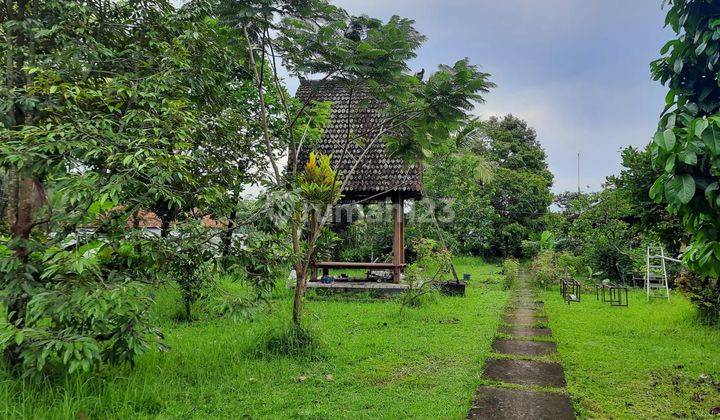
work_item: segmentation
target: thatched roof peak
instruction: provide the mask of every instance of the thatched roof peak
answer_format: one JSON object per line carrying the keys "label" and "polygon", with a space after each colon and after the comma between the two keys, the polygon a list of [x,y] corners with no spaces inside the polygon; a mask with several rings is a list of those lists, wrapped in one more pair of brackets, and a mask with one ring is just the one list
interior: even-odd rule
{"label": "thatched roof peak", "polygon": [[[382,128],[384,107],[382,102],[372,96],[368,87],[360,85],[349,89],[349,84],[335,80],[316,81],[312,80],[302,80],[296,96],[301,100],[328,101],[332,102],[331,121],[324,131],[322,139],[314,148],[317,152],[332,155],[332,163],[342,176],[350,172],[351,168],[362,155],[364,148],[352,140],[358,137],[368,140],[374,138]],[[379,199],[400,191],[406,198],[419,198],[422,193],[422,167],[418,165],[405,165],[401,159],[389,157],[385,142],[378,140],[370,148],[360,162],[344,192],[345,198],[354,199],[371,197]],[[310,152],[309,148],[302,148],[298,154],[300,163],[306,162]],[[347,148],[343,162],[339,161],[347,144]]]}

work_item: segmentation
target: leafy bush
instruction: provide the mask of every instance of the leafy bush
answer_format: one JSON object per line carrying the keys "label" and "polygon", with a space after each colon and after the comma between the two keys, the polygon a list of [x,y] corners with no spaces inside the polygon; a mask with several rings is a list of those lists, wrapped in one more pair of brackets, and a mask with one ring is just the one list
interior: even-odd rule
{"label": "leafy bush", "polygon": [[417,256],[416,261],[406,268],[404,281],[411,287],[401,296],[402,306],[421,306],[424,301],[430,299],[429,295],[430,287],[450,272],[451,262],[451,257],[450,253],[442,249],[436,241],[429,239],[421,239],[413,244],[413,250]]}
{"label": "leafy bush", "polygon": [[565,252],[560,253],[549,250],[545,250],[540,252],[533,260],[530,267],[535,283],[543,287],[548,287],[562,278],[568,276],[574,276],[583,270],[582,259],[569,253]]}
{"label": "leafy bush", "polygon": [[701,322],[708,325],[716,325],[720,319],[720,282],[717,278],[704,277],[692,272],[688,270],[683,270],[675,281],[678,288],[699,308],[700,314]]}
{"label": "leafy bush", "polygon": [[557,265],[556,258],[556,254],[552,251],[541,251],[533,260],[530,267],[534,281],[538,286],[547,287],[553,284],[557,280],[558,280],[561,274]]}
{"label": "leafy bush", "polygon": [[7,303],[9,295],[14,294],[20,280],[25,286],[32,284],[24,296],[26,300],[25,311],[18,321],[6,323],[0,333],[0,346],[16,371],[26,376],[37,376],[54,368],[60,368],[70,373],[92,370],[106,363],[133,362],[137,356],[149,350],[155,342],[163,349],[161,332],[152,327],[148,311],[151,301],[143,283],[147,280],[141,267],[143,259],[131,242],[117,242],[91,238],[82,244],[63,244],[48,246],[31,254],[31,264],[22,265],[6,246],[0,244],[0,269],[3,273],[1,298]]}
{"label": "leafy bush", "polygon": [[563,274],[567,273],[570,276],[575,276],[583,272],[586,266],[582,258],[574,255],[568,252],[560,252],[556,254],[556,258],[557,264],[559,271]]}
{"label": "leafy bush", "polygon": [[511,288],[519,279],[520,275],[520,265],[517,259],[512,258],[508,258],[503,261],[502,268],[502,273],[504,276],[504,287],[506,290]]}
{"label": "leafy bush", "polygon": [[551,250],[549,251],[555,250],[556,242],[555,235],[551,232],[546,230],[542,232],[539,243],[539,248],[544,251]]}
{"label": "leafy bush", "polygon": [[528,240],[523,240],[521,245],[523,257],[528,258],[534,258],[540,251],[540,245],[538,241]]}

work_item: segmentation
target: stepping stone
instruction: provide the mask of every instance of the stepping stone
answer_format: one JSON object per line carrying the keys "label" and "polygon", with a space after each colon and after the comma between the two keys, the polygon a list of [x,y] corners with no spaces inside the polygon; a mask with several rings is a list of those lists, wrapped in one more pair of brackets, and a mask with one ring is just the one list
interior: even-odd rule
{"label": "stepping stone", "polygon": [[487,359],[483,374],[483,378],[514,384],[530,386],[555,387],[561,388],[566,386],[563,369],[561,365],[557,363],[536,361],[505,359]]}
{"label": "stepping stone", "polygon": [[519,308],[514,311],[515,312],[510,312],[509,315],[528,316],[526,317],[539,316],[544,316],[544,315],[543,311],[539,310],[535,310],[528,308]]}
{"label": "stepping stone", "polygon": [[500,354],[524,356],[543,356],[552,354],[556,352],[556,344],[552,342],[517,340],[495,339],[492,345],[493,351]]}
{"label": "stepping stone", "polygon": [[552,332],[550,328],[537,328],[530,326],[502,326],[499,328],[499,332],[513,336],[524,337],[530,337],[551,336]]}
{"label": "stepping stone", "polygon": [[530,302],[515,302],[510,305],[510,306],[516,309],[540,310],[544,309],[544,304],[542,303]]}
{"label": "stepping stone", "polygon": [[541,316],[531,316],[509,315],[504,315],[502,318],[503,322],[513,325],[534,325],[538,323],[543,323],[547,324],[548,320],[547,317]]}
{"label": "stepping stone", "polygon": [[575,415],[570,397],[563,394],[538,391],[485,387],[480,387],[475,401],[467,419],[515,419],[519,420],[532,419],[564,420],[575,419]]}

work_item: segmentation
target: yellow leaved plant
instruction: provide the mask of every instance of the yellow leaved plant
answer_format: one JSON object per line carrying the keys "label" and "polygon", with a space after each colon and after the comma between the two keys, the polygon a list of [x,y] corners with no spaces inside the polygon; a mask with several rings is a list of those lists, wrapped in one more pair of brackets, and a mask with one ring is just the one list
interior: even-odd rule
{"label": "yellow leaved plant", "polygon": [[336,171],[332,169],[331,162],[331,155],[316,154],[315,152],[311,152],[303,173],[300,176],[300,188],[302,197],[314,205],[324,205],[333,204],[341,198],[341,183],[336,175]]}

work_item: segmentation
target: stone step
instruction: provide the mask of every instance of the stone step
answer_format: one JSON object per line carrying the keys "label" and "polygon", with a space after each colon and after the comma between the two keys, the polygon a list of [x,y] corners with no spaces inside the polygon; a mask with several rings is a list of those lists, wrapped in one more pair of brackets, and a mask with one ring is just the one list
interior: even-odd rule
{"label": "stone step", "polygon": [[504,315],[502,318],[503,322],[513,325],[534,325],[538,323],[543,323],[547,324],[548,320],[547,317],[541,316],[524,316],[512,314],[510,315]]}
{"label": "stone step", "polygon": [[489,379],[511,384],[531,386],[553,387],[562,388],[566,386],[564,375],[564,370],[560,364],[552,362],[505,359],[487,359],[483,373],[483,378]]}
{"label": "stone step", "polygon": [[545,311],[528,308],[519,308],[512,311],[508,312],[509,315],[528,316],[544,316],[544,312]]}
{"label": "stone step", "polygon": [[530,338],[537,337],[547,337],[552,335],[551,329],[547,328],[538,328],[530,326],[502,326],[499,328],[499,332],[506,334],[517,337],[526,337]]}
{"label": "stone step", "polygon": [[557,351],[555,342],[518,340],[510,340],[496,338],[493,343],[492,346],[493,351],[500,354],[523,356],[543,356],[552,354]]}
{"label": "stone step", "polygon": [[558,420],[574,419],[575,415],[570,397],[564,394],[539,391],[486,387],[480,387],[477,393],[475,403],[469,414],[467,419],[512,419],[523,420],[527,419]]}

